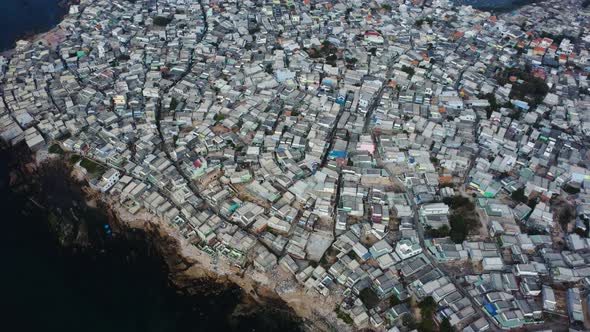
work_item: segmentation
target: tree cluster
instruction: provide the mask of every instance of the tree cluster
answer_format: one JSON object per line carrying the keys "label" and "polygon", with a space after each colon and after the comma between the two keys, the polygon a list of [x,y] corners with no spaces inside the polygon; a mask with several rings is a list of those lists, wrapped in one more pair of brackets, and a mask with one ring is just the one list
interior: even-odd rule
{"label": "tree cluster", "polygon": [[310,48],[305,50],[311,58],[316,59],[321,58],[325,58],[326,63],[335,66],[338,58],[336,54],[337,54],[338,50],[336,46],[327,40],[322,42],[321,47],[317,48]]}
{"label": "tree cluster", "polygon": [[408,74],[409,76],[410,77],[414,75],[415,73],[415,72],[414,68],[413,68],[409,66],[402,66],[401,71],[402,71]]}
{"label": "tree cluster", "polygon": [[153,24],[159,26],[165,26],[169,24],[172,20],[172,18],[162,16],[158,16],[153,19]]}
{"label": "tree cluster", "polygon": [[426,235],[427,235],[433,238],[441,238],[449,236],[450,232],[450,230],[448,226],[444,225],[437,229],[433,228],[427,228],[425,231]]}
{"label": "tree cluster", "polygon": [[418,331],[423,332],[432,332],[436,330],[434,322],[433,317],[436,312],[437,304],[433,298],[429,296],[419,303],[418,306],[420,310],[421,316],[421,320],[417,327]]}
{"label": "tree cluster", "polygon": [[[532,106],[534,106],[541,103],[549,91],[549,87],[542,78],[537,77],[531,74],[531,69],[527,66],[525,69],[517,68],[513,68],[500,72],[497,78],[498,84],[503,85],[509,82],[511,77],[516,77],[517,82],[512,83],[512,89],[509,97],[512,99],[517,99],[527,101]],[[517,81],[522,81],[521,84]]]}
{"label": "tree cluster", "polygon": [[511,197],[514,201],[524,203],[526,204],[528,202],[528,198],[524,193],[524,187],[522,187],[516,190],[511,193]]}
{"label": "tree cluster", "polygon": [[449,219],[450,227],[449,235],[454,243],[462,243],[467,238],[468,234],[477,229],[480,225],[475,209],[475,205],[469,198],[461,196],[456,196],[452,197],[444,198],[443,202],[450,206],[452,212]]}

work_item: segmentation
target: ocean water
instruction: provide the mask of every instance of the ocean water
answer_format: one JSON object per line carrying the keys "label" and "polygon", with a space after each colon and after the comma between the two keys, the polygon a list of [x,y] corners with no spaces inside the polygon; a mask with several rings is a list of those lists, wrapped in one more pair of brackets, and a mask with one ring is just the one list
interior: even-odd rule
{"label": "ocean water", "polygon": [[[275,331],[288,332],[302,331],[299,320],[271,305],[252,313],[235,315],[237,307],[244,295],[239,287],[226,287],[205,283],[200,287],[219,290],[214,296],[201,293],[190,295],[181,292],[170,284],[165,263],[140,233],[116,237],[108,236],[104,230],[106,216],[98,211],[87,209],[77,217],[83,219],[91,246],[82,250],[72,247],[63,247],[49,224],[49,216],[47,210],[37,208],[26,195],[14,193],[8,185],[15,154],[0,149],[0,228],[2,239],[0,243],[0,260],[3,266],[0,276],[0,292],[4,304],[2,312],[4,331],[92,332],[142,332]],[[0,52],[13,48],[17,39],[49,30],[59,22],[67,10],[59,5],[57,0],[0,0]],[[43,203],[66,212],[78,196],[69,189],[63,173],[44,178],[43,186],[47,200]]]}
{"label": "ocean water", "polygon": [[[67,12],[65,6],[59,5],[60,0],[0,0],[0,52],[14,47],[16,41],[21,38],[37,33],[47,31],[57,24]],[[482,8],[486,9],[490,8],[507,10],[517,6],[532,2],[532,0],[453,0],[457,3],[462,3],[472,5],[477,8]],[[63,3],[69,0],[62,0]]]}
{"label": "ocean water", "polygon": [[500,10],[502,11],[511,10],[520,6],[528,4],[534,2],[534,0],[454,0],[454,3],[459,4],[470,5],[474,7],[474,8],[490,10]]}
{"label": "ocean water", "polygon": [[[300,323],[272,310],[237,318],[231,316],[243,295],[238,287],[229,288],[215,296],[179,294],[175,288],[170,286],[162,258],[155,255],[140,234],[124,239],[103,238],[100,228],[106,221],[100,214],[90,213],[80,217],[90,220],[93,247],[82,251],[62,247],[48,225],[47,212],[32,205],[25,196],[13,193],[8,186],[11,155],[5,151],[0,151],[0,229],[2,236],[0,243],[0,259],[3,265],[0,281],[3,306],[3,325],[11,331],[43,331],[76,332],[80,331],[115,332],[181,331],[185,332],[232,331],[300,331]],[[67,11],[58,5],[58,0],[0,0],[0,52],[12,48],[17,40],[31,34],[47,31],[57,24]],[[512,6],[517,0],[465,0],[476,6],[502,5]],[[72,199],[57,191],[51,205]],[[63,186],[63,179],[56,176],[50,185]]]}
{"label": "ocean water", "polygon": [[13,48],[17,40],[36,33],[48,31],[60,21],[67,12],[65,7],[59,5],[58,0],[0,0],[0,52]]}
{"label": "ocean water", "polygon": [[170,285],[165,264],[141,232],[112,237],[103,230],[108,218],[99,210],[79,207],[77,191],[64,180],[64,175],[54,169],[31,189],[42,192],[47,199],[39,200],[41,204],[65,211],[77,204],[76,213],[87,230],[89,247],[65,247],[60,244],[55,232],[49,226],[47,210],[38,208],[28,200],[28,195],[13,192],[8,183],[14,155],[0,150],[0,200],[1,222],[0,260],[3,266],[0,276],[0,291],[4,305],[2,314],[5,331],[114,332],[196,332],[219,331],[237,332],[248,331],[301,331],[300,321],[290,314],[270,306],[258,308],[256,312],[238,316],[234,315],[236,307],[244,295],[239,287],[217,287],[217,284],[202,282],[200,288],[220,290],[215,295],[199,292],[189,295]]}

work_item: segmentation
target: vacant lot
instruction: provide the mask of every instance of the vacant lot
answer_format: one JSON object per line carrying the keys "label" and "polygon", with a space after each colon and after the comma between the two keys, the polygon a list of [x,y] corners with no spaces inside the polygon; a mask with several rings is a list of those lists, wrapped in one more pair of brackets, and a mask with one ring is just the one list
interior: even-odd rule
{"label": "vacant lot", "polygon": [[94,161],[87,158],[83,158],[80,163],[80,166],[86,169],[90,174],[94,175],[98,175],[106,171],[105,167],[99,164]]}

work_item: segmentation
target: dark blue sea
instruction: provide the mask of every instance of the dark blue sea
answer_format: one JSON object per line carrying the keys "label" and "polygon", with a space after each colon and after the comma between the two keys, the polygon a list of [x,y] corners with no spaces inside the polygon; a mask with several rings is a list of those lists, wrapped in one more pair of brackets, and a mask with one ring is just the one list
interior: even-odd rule
{"label": "dark blue sea", "polygon": [[[301,321],[283,306],[267,305],[242,306],[245,295],[239,287],[202,280],[184,283],[181,289],[170,282],[168,268],[158,250],[143,232],[119,231],[109,234],[104,227],[110,222],[103,210],[86,207],[78,185],[71,184],[62,166],[39,170],[33,180],[22,181],[23,175],[11,176],[17,168],[16,159],[26,159],[26,152],[17,153],[0,150],[0,259],[2,266],[0,277],[0,291],[3,305],[2,314],[4,331],[95,332],[143,332],[274,331],[289,332],[301,331]],[[42,209],[30,201],[31,193],[35,193]],[[62,211],[57,217],[51,217],[49,211]],[[27,188],[13,183],[28,183]],[[239,310],[247,307],[255,310]],[[74,220],[71,211],[77,216]],[[75,235],[65,237],[61,234]]]}
{"label": "dark blue sea", "polygon": [[[60,5],[58,0],[0,0],[0,52],[14,47],[16,41],[21,38],[37,33],[47,31],[57,24],[67,12],[66,6]],[[457,3],[462,3],[472,5],[477,8],[489,8],[506,10],[521,5],[532,2],[531,0],[453,0]],[[60,3],[67,3],[68,0],[64,0]]]}
{"label": "dark blue sea", "polygon": [[452,0],[456,4],[470,5],[475,8],[488,10],[492,10],[505,11],[514,9],[520,6],[528,4],[534,2],[534,0]]}
{"label": "dark blue sea", "polygon": [[[241,306],[245,295],[239,287],[202,280],[184,283],[182,289],[170,283],[167,265],[159,251],[143,232],[106,232],[104,226],[110,222],[103,210],[86,207],[78,186],[72,184],[62,166],[39,170],[32,180],[22,181],[23,175],[14,176],[14,170],[19,168],[15,162],[26,157],[26,152],[17,153],[0,150],[0,259],[2,266],[0,277],[0,292],[3,304],[2,314],[4,331],[95,332],[196,332],[219,331],[237,332],[248,331],[301,331],[301,322],[284,306],[267,305]],[[38,207],[28,199],[36,192],[36,201],[43,207]],[[49,211],[61,211],[61,215],[52,218]],[[27,188],[14,183],[27,183]],[[62,234],[74,234],[63,238]],[[71,211],[77,216],[74,220]],[[238,310],[248,308],[255,310]]]}
{"label": "dark blue sea", "polygon": [[[9,186],[10,174],[26,153],[9,152],[0,148],[0,259],[2,266],[0,277],[0,292],[3,304],[2,314],[4,331],[97,332],[142,332],[275,331],[288,332],[302,330],[299,320],[286,310],[277,310],[275,305],[261,306],[255,311],[245,311],[240,304],[245,296],[238,286],[225,286],[211,282],[194,283],[180,290],[169,281],[169,273],[164,260],[142,233],[113,236],[105,233],[104,226],[110,222],[102,211],[81,207],[80,193],[73,190],[63,172],[44,176],[24,193],[16,193],[14,187]],[[18,39],[49,30],[55,26],[67,12],[67,8],[59,4],[57,0],[0,0],[0,52],[13,48]],[[81,222],[72,226],[76,232],[83,226],[86,238],[81,240],[86,246],[74,245],[64,246],[50,221],[64,222],[62,218],[49,217],[49,210],[56,210],[66,214],[73,208]],[[46,209],[39,208],[29,201],[30,191],[42,192],[40,201]],[[16,182],[24,182],[17,177]]]}
{"label": "dark blue sea", "polygon": [[17,40],[36,33],[48,31],[58,23],[67,12],[67,7],[59,5],[58,0],[0,0],[0,52],[13,48]]}
{"label": "dark blue sea", "polygon": [[[83,249],[62,246],[55,233],[49,226],[48,212],[33,205],[25,194],[17,194],[8,185],[10,172],[15,162],[14,154],[0,150],[0,259],[3,267],[0,276],[0,292],[3,304],[2,323],[6,331],[113,332],[155,332],[262,331],[300,331],[301,324],[283,313],[263,308],[260,313],[236,317],[233,313],[244,295],[238,287],[227,287],[213,296],[196,293],[191,295],[183,293],[170,284],[164,262],[140,234],[124,237],[110,238],[99,230],[108,221],[104,215],[87,209],[79,217],[87,222],[90,246]],[[48,30],[57,24],[67,11],[57,0],[0,0],[0,52],[12,48],[18,39]],[[66,207],[73,201],[72,193],[64,189],[67,185],[63,175],[56,174],[51,178],[43,180],[49,205]],[[480,5],[499,2],[474,0]],[[513,1],[499,0],[504,3]]]}

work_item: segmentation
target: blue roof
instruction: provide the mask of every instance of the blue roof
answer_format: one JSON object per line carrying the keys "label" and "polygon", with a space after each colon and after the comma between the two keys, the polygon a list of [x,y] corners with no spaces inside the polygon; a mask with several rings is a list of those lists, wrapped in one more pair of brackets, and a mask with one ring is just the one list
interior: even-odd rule
{"label": "blue roof", "polygon": [[511,103],[515,106],[521,108],[525,110],[528,110],[530,107],[527,102],[526,102],[519,100],[515,100]]}
{"label": "blue roof", "polygon": [[322,80],[322,84],[326,85],[335,86],[337,82],[334,80],[330,78],[325,78]]}
{"label": "blue roof", "polygon": [[346,151],[345,151],[334,150],[329,153],[330,158],[331,157],[338,158],[345,158],[346,156]]}
{"label": "blue roof", "polygon": [[490,315],[495,316],[497,313],[495,306],[491,303],[488,303],[484,305],[484,307],[489,314],[490,312]]}

